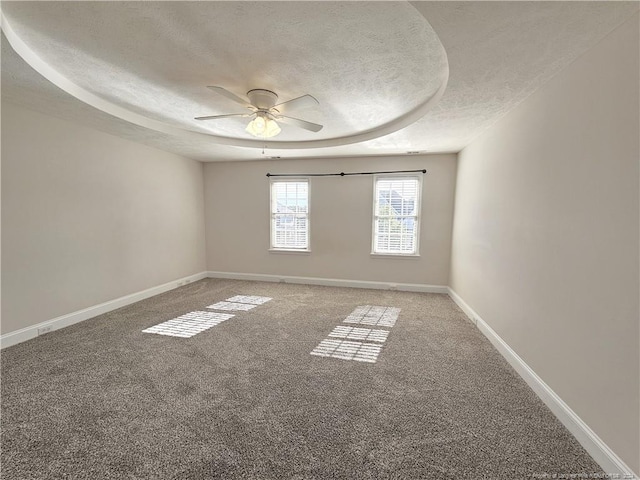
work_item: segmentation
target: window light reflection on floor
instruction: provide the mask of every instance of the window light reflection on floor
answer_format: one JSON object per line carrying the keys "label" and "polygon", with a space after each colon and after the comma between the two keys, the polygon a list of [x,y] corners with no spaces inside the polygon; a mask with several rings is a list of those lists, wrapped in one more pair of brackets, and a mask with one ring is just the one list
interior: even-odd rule
{"label": "window light reflection on floor", "polygon": [[246,304],[261,305],[273,299],[270,297],[254,296],[244,295],[237,295],[226,300],[227,302],[244,303]]}
{"label": "window light reflection on floor", "polygon": [[390,332],[386,330],[380,330],[365,328],[361,328],[346,326],[337,326],[329,333],[328,337],[341,338],[349,340],[357,340],[368,341],[385,342]]}
{"label": "window light reflection on floor", "polygon": [[236,310],[237,311],[247,311],[253,309],[258,305],[252,304],[239,303],[226,301],[221,301],[207,307],[206,308],[219,310],[230,311]]}
{"label": "window light reflection on floor", "polygon": [[372,306],[366,305],[364,306],[359,306],[343,321],[346,323],[351,323],[387,327],[393,327],[395,324],[401,309],[396,307]]}
{"label": "window light reflection on floor", "polygon": [[201,311],[194,311],[143,330],[144,333],[148,333],[185,338],[189,338],[235,316],[234,315],[224,313]]}
{"label": "window light reflection on floor", "polygon": [[328,339],[324,339],[313,350],[310,354],[323,357],[327,357],[371,363],[375,363],[381,351],[382,346],[378,344],[372,344],[342,340]]}

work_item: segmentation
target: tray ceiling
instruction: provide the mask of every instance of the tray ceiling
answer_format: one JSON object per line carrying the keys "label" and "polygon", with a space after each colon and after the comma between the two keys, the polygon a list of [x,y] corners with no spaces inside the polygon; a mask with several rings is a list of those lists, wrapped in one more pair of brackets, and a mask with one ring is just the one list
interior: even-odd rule
{"label": "tray ceiling", "polygon": [[[342,2],[2,2],[3,30],[20,56],[2,39],[2,93],[3,99],[203,161],[261,158],[265,156],[299,157],[395,154],[410,151],[460,151],[468,142],[639,9],[635,2]],[[308,93],[319,99],[319,107],[295,112],[294,116],[326,125],[318,134],[283,125],[282,134],[269,141],[258,140],[245,133],[246,119],[214,120],[206,123],[193,120],[195,116],[242,112],[242,107],[207,89],[206,85],[220,85],[240,96],[255,87],[275,91],[283,101]],[[33,68],[64,89],[56,88]]]}

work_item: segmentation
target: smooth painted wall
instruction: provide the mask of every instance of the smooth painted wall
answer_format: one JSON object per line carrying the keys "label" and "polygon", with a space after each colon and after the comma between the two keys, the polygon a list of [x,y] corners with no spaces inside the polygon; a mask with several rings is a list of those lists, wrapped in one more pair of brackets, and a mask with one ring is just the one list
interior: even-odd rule
{"label": "smooth painted wall", "polygon": [[206,270],[204,230],[203,172],[201,163],[24,109],[7,103],[2,103],[2,333],[7,333],[91,306]]}
{"label": "smooth painted wall", "polygon": [[639,365],[639,215],[639,39],[637,14],[459,153],[450,286],[475,310],[558,395],[636,472],[640,472]]}
{"label": "smooth painted wall", "polygon": [[[214,271],[419,284],[448,285],[453,206],[457,160],[455,154],[386,158],[311,160],[274,160],[255,162],[234,162],[210,163],[205,165],[205,205],[208,270]],[[420,258],[379,258],[371,256],[373,192],[373,176],[336,177],[310,177],[310,254],[270,252],[269,180],[266,173],[321,173],[423,168],[429,172],[423,177]]]}

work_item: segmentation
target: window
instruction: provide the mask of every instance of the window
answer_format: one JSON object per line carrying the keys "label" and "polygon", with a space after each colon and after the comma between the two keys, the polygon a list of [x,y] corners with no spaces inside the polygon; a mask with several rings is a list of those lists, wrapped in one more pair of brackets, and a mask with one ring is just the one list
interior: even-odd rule
{"label": "window", "polygon": [[374,181],[373,254],[408,255],[418,255],[419,227],[419,217],[421,182],[421,176],[375,176]]}
{"label": "window", "polygon": [[290,180],[271,181],[271,250],[309,251],[309,184],[308,179],[292,179]]}

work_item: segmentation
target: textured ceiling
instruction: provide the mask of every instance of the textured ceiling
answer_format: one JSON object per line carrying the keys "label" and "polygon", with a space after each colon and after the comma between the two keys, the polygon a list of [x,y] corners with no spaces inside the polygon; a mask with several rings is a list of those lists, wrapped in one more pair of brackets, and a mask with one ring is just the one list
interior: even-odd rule
{"label": "textured ceiling", "polygon": [[[83,104],[42,78],[16,54],[2,37],[2,98],[6,100],[180,154],[205,161],[260,158],[264,156],[290,157],[371,155],[423,151],[428,152],[457,151],[638,10],[638,2],[302,2],[2,2],[2,10],[17,35],[36,54],[66,78],[105,101],[176,128],[246,140],[243,120],[219,120],[204,125],[193,120],[193,116],[237,112],[243,108],[207,89],[205,85],[221,85],[240,95],[252,88],[267,88],[278,92],[281,102],[308,92],[320,100],[319,108],[302,110],[295,116],[326,125],[319,135],[286,127],[277,141],[301,142],[301,149],[283,149],[273,142],[267,150],[221,145],[203,135],[192,138],[136,126]],[[355,144],[325,148],[306,148],[302,142],[353,135],[393,123],[425,104],[442,85],[448,68],[449,78],[439,103],[413,123],[390,134]]]}

